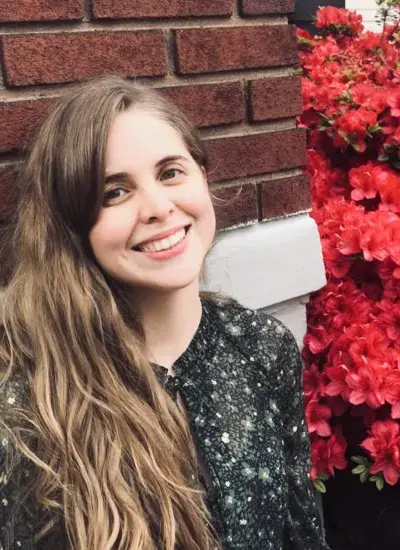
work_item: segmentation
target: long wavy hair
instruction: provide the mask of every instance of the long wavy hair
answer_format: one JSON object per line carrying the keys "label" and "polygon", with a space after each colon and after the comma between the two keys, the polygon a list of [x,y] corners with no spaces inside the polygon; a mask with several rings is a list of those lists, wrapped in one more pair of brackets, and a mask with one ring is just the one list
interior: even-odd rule
{"label": "long wavy hair", "polygon": [[19,455],[39,469],[40,474],[35,484],[35,501],[49,512],[49,520],[38,536],[46,536],[60,527],[66,534],[66,545],[76,550],[208,550],[217,546],[198,479],[196,454],[185,414],[171,399],[159,383],[146,355],[144,338],[139,319],[123,285],[109,279],[95,261],[88,242],[88,233],[98,216],[103,200],[105,171],[104,158],[110,124],[119,112],[133,108],[147,109],[169,123],[180,133],[191,155],[200,166],[206,165],[206,155],[196,130],[176,107],[158,94],[117,77],[107,77],[85,83],[66,95],[53,110],[40,130],[22,171],[19,207],[11,243],[15,256],[10,280],[2,299],[1,316],[0,362],[3,386],[18,376],[27,381],[28,396],[3,423],[13,439]]}

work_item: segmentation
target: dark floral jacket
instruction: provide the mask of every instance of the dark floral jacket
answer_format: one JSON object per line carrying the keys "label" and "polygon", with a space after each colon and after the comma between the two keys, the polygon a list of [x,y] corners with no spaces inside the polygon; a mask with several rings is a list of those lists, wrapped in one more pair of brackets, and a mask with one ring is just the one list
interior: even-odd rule
{"label": "dark floral jacket", "polygon": [[[164,367],[154,366],[159,380],[175,400],[177,393],[186,405],[194,439],[211,483],[206,481],[207,502],[224,550],[329,550],[323,538],[309,478],[309,443],[304,414],[302,390],[302,366],[299,352],[292,334],[277,320],[267,315],[246,309],[234,302],[227,303],[203,300],[203,312],[200,326],[188,348],[174,365],[174,377],[168,376]],[[18,490],[34,472],[21,465],[12,469],[10,442],[5,435],[0,443],[0,548],[7,550],[68,549],[64,531],[59,529],[45,540],[35,542],[35,537],[46,513],[27,499],[21,501]],[[0,413],[26,399],[27,387],[21,380],[6,385],[0,395]]]}

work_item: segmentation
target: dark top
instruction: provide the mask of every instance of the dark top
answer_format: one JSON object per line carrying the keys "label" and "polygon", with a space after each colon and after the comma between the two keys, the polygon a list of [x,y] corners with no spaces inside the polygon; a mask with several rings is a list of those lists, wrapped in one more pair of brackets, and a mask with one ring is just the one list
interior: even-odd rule
{"label": "dark top", "polygon": [[[175,400],[178,392],[186,406],[193,435],[202,462],[212,482],[205,481],[208,505],[225,550],[324,550],[329,549],[323,539],[309,479],[309,444],[304,414],[301,378],[301,359],[293,336],[279,321],[265,314],[245,309],[236,303],[221,303],[203,299],[203,311],[200,325],[187,350],[174,364],[175,377],[171,378],[163,367],[155,366],[158,379]],[[16,500],[14,486],[23,482],[24,473],[9,473],[6,468],[9,444],[5,438],[0,445],[0,544],[6,549],[38,550],[45,546],[34,542],[35,526],[40,525],[40,518],[29,516]],[[21,386],[8,386],[0,397],[0,408],[15,406]],[[51,548],[63,549],[61,542]]]}

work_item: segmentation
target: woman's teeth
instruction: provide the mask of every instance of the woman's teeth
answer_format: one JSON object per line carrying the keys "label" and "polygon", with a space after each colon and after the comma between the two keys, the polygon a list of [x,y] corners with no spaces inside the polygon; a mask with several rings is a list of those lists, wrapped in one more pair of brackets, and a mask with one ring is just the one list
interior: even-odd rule
{"label": "woman's teeth", "polygon": [[157,252],[171,248],[176,245],[182,240],[184,239],[186,234],[185,229],[181,229],[174,234],[162,239],[141,245],[138,247],[140,251],[147,252]]}

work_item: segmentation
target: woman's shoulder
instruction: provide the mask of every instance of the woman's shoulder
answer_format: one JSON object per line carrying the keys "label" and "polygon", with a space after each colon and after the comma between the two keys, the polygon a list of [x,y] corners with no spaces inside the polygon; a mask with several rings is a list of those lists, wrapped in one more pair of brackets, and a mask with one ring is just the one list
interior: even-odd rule
{"label": "woman's shoulder", "polygon": [[289,346],[297,348],[294,337],[288,328],[279,320],[273,316],[265,312],[248,308],[231,299],[219,298],[212,298],[212,307],[214,311],[214,315],[218,317],[220,329],[233,343],[240,347],[242,352],[244,351],[254,357],[265,360],[265,353],[272,359],[277,359],[283,347]]}

